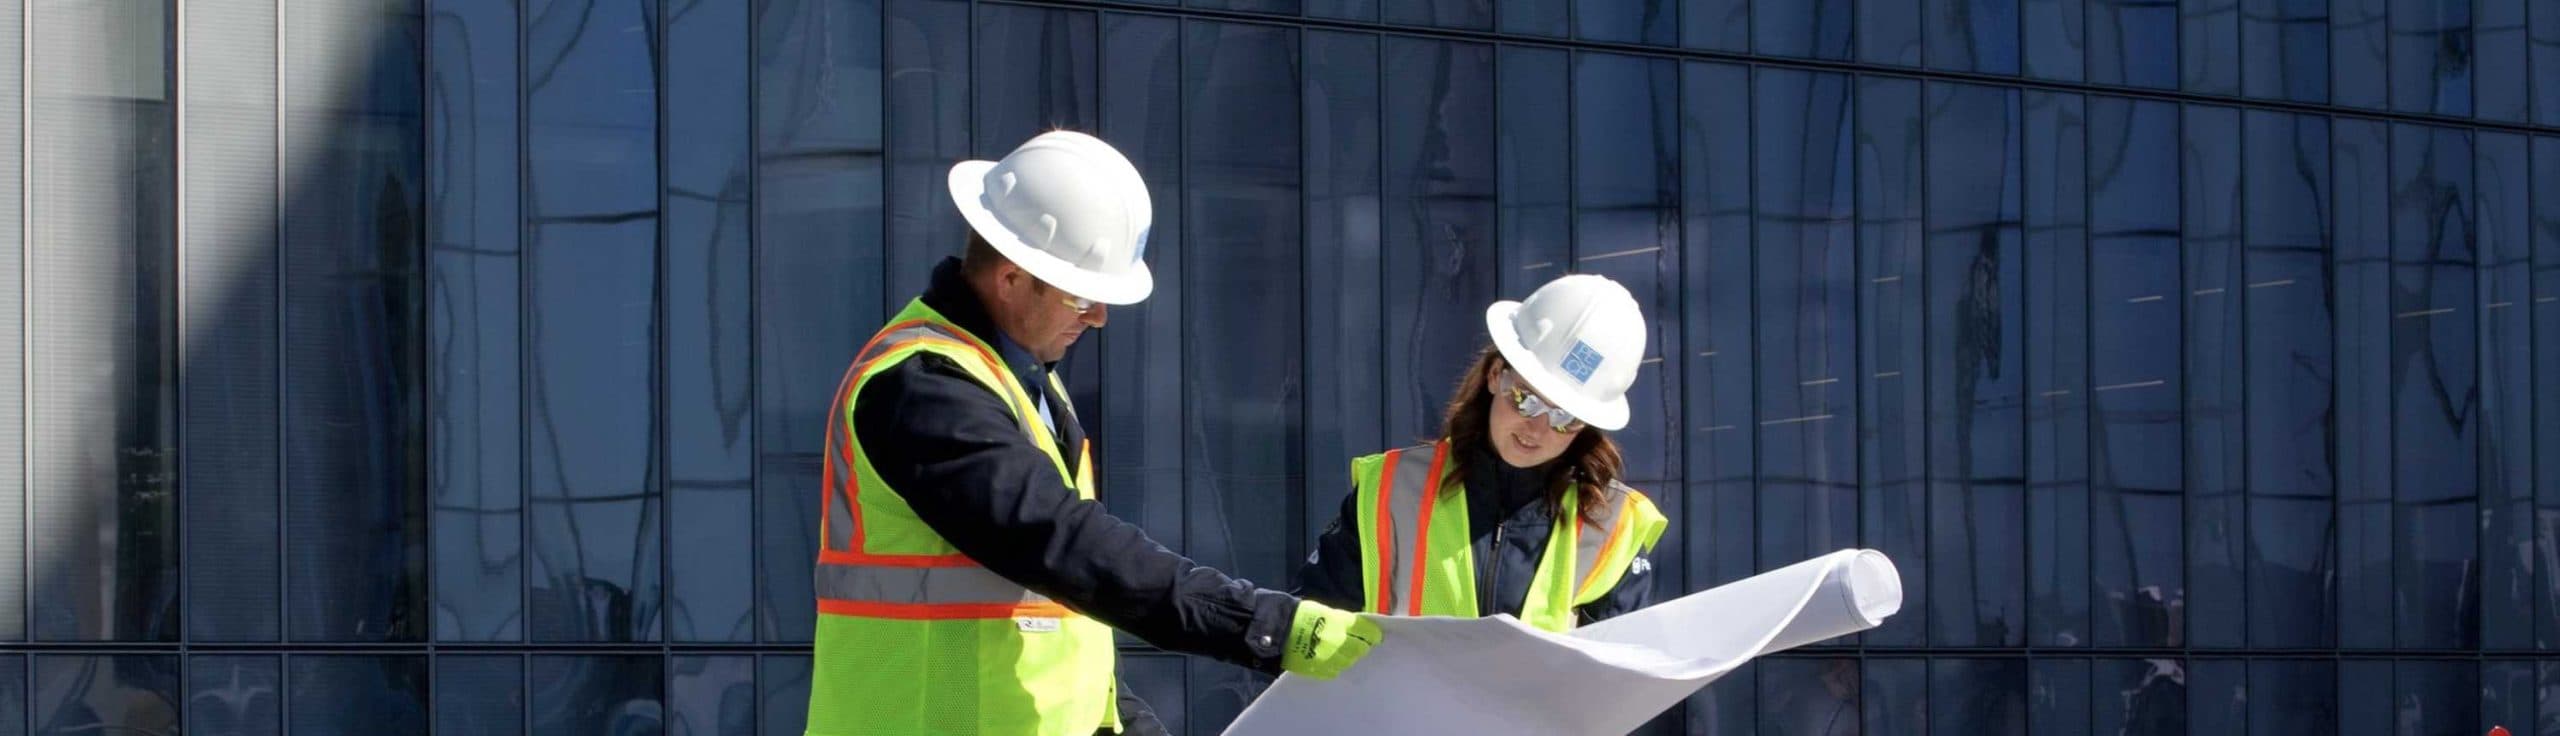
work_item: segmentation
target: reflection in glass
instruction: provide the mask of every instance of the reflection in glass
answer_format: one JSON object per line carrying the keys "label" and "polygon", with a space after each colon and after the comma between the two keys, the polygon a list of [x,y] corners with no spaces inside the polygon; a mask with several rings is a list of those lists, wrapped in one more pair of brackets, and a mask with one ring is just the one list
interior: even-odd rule
{"label": "reflection in glass", "polygon": [[201,655],[187,659],[188,683],[184,711],[185,733],[197,736],[255,736],[283,734],[281,707],[284,699],[283,680],[279,659],[273,655]]}
{"label": "reflection in glass", "polygon": [[[953,162],[971,158],[972,116],[971,4],[958,0],[897,0],[886,3],[885,65],[899,71],[883,80],[887,181],[886,295],[898,301],[923,292],[938,261],[961,252],[968,228],[952,205],[945,178]],[[989,37],[979,53],[994,58],[978,65],[984,76],[975,86],[991,90],[985,101],[993,107],[1023,93],[1008,89],[992,95],[1002,85],[1027,86],[1045,63],[1062,71],[1077,67],[1068,60],[1042,59],[1064,43],[1043,44],[1041,19],[1051,11],[990,5],[980,20]],[[981,133],[991,161],[1028,138],[1028,134],[998,137]]]}
{"label": "reflection in glass", "polygon": [[[1628,426],[1611,434],[1625,454],[1625,480],[1661,503],[1665,514],[1679,514],[1679,497],[1664,485],[1679,480],[1681,433],[1676,431],[1682,393],[1679,374],[1662,369],[1663,356],[1681,354],[1679,273],[1680,237],[1679,66],[1673,61],[1589,53],[1577,55],[1573,98],[1574,272],[1604,275],[1627,288],[1647,318],[1646,363],[1625,395],[1633,410]],[[1683,573],[1676,556],[1656,556],[1657,574],[1676,578]]]}
{"label": "reflection in glass", "polygon": [[1759,700],[1757,705],[1759,733],[1774,736],[1843,736],[1860,733],[1860,704],[1863,682],[1859,660],[1847,658],[1810,659],[1796,658],[1769,658],[1758,660]]}
{"label": "reflection in glass", "polygon": [[436,657],[433,687],[436,736],[521,734],[525,721],[525,660],[515,655],[486,656],[445,654]]}
{"label": "reflection in glass", "polygon": [[[2532,180],[2531,224],[2532,228],[2533,353],[2546,358],[2533,364],[2535,392],[2533,421],[2537,429],[2532,453],[2535,458],[2560,457],[2560,389],[2560,360],[2550,360],[2548,356],[2560,356],[2560,139],[2536,137],[2531,144]],[[2536,646],[2546,650],[2560,648],[2560,563],[2560,521],[2560,462],[2536,461],[2535,466],[2535,510],[2532,554],[2534,574],[2534,634]],[[2546,699],[2555,712],[2560,712],[2560,698]]]}
{"label": "reflection in glass", "polygon": [[2255,733],[2336,733],[2339,711],[2338,665],[2334,662],[2262,659],[2248,662],[2248,682],[2246,686],[2247,729]]}
{"label": "reflection in glass", "polygon": [[[1308,67],[1304,75],[1306,278],[1303,283],[1306,326],[1304,376],[1307,471],[1303,486],[1291,492],[1307,520],[1299,544],[1311,550],[1322,527],[1337,515],[1351,489],[1340,471],[1349,458],[1405,444],[1412,437],[1383,435],[1380,428],[1385,413],[1379,354],[1386,322],[1381,311],[1388,291],[1382,280],[1380,39],[1366,34],[1311,32],[1306,41]],[[1479,338],[1481,330],[1458,333]]]}
{"label": "reflection in glass", "polygon": [[2332,153],[2335,183],[2333,272],[2338,281],[2332,297],[2337,321],[2337,384],[2340,640],[2344,647],[2388,648],[2393,640],[2393,585],[2391,381],[2390,176],[2388,128],[2378,122],[2341,119],[2334,122]]}
{"label": "reflection in glass", "polygon": [[804,733],[809,693],[809,658],[805,656],[768,655],[761,658],[759,664],[758,685],[762,695],[760,733],[764,736],[790,736]]}
{"label": "reflection in glass", "polygon": [[2090,731],[2092,727],[2091,665],[2088,659],[2032,659],[2028,696],[2029,733],[2066,733]]}
{"label": "reflection in glass", "polygon": [[2326,117],[2249,110],[2243,123],[2245,258],[2242,299],[2246,311],[2244,345],[2248,531],[2247,602],[2248,644],[2257,647],[2314,648],[2336,643],[2334,488],[2337,468],[2332,454],[2334,365],[2329,269],[2330,136]]}
{"label": "reflection in glass", "polygon": [[2088,733],[2110,733],[2125,736],[2174,736],[2188,733],[2187,678],[2184,663],[2175,659],[2109,659],[2095,661],[2093,669],[2093,723]]}
{"label": "reflection in glass", "polygon": [[2338,700],[2341,706],[2338,716],[2341,736],[2391,736],[2402,732],[2395,729],[2396,694],[2394,690],[2394,663],[2387,660],[2342,660],[2338,665],[2340,672]]}
{"label": "reflection in glass", "polygon": [[2331,0],[2242,0],[2240,12],[2241,33],[2238,62],[2243,76],[2243,92],[2250,97],[2312,103],[2329,102],[2331,45],[2330,10]]}
{"label": "reflection in glass", "polygon": [[[27,415],[29,398],[22,392],[0,391],[0,509],[17,508],[22,512],[0,520],[0,570],[26,570],[30,516],[25,512],[28,490]],[[0,12],[0,140],[25,141],[25,12]],[[23,228],[0,228],[0,346],[27,344],[25,263],[28,244]],[[0,145],[0,222],[25,222],[26,151]],[[27,639],[28,574],[0,575],[0,642]],[[0,386],[26,386],[27,357],[22,351],[0,350]],[[8,695],[0,695],[0,716],[5,716]],[[5,688],[5,676],[0,676],[0,688]]]}
{"label": "reflection in glass", "polygon": [[1380,0],[1384,2],[1383,17],[1388,24],[1406,26],[1422,26],[1476,30],[1490,30],[1493,26],[1493,0]]}
{"label": "reflection in glass", "polygon": [[1167,733],[1176,734],[1186,733],[1185,705],[1187,701],[1185,683],[1187,658],[1177,655],[1156,654],[1146,655],[1124,654],[1120,656],[1118,673],[1122,683],[1137,697],[1145,702],[1165,727]]}
{"label": "reflection in glass", "polygon": [[1858,49],[1857,60],[1868,63],[1915,67],[1922,63],[1924,51],[1923,6],[1931,0],[1863,0],[1856,4],[1858,17],[1854,37]]}
{"label": "reflection in glass", "polygon": [[[291,658],[290,729],[296,733],[368,733],[425,736],[430,715],[428,659],[416,655],[360,656],[298,655]],[[467,693],[439,693],[440,700],[474,695]],[[443,664],[449,668],[455,663],[449,658]],[[505,662],[511,667],[516,661],[508,658]]]}
{"label": "reflection in glass", "polygon": [[667,731],[672,734],[700,736],[755,736],[758,706],[756,700],[756,659],[751,656],[733,656],[677,656],[668,660],[670,675],[668,694],[669,721]]}
{"label": "reflection in glass", "polygon": [[2022,221],[2021,99],[2017,90],[1936,82],[1927,88],[1927,233],[1924,247],[1929,480],[1928,489],[1930,643],[1943,646],[2020,646],[2026,642],[2025,564],[2025,411]]}
{"label": "reflection in glass", "polygon": [[2477,116],[2482,120],[2521,123],[2528,118],[2531,92],[2528,87],[2531,68],[2528,45],[2528,0],[2474,0],[2477,72],[2475,95]]}
{"label": "reflection in glass", "polygon": [[1402,286],[1383,289],[1387,417],[1382,440],[1392,446],[1439,433],[1441,409],[1456,378],[1486,341],[1481,328],[1483,306],[1499,299],[1493,241],[1496,216],[1494,54],[1491,46],[1390,36],[1384,41],[1384,198],[1382,203],[1384,283]]}
{"label": "reflection in glass", "polygon": [[[1636,43],[1661,46],[1677,45],[1680,41],[1676,36],[1682,31],[1681,16],[1694,4],[1676,0],[1637,0],[1630,2],[1570,2],[1576,14],[1574,25],[1581,37],[1586,40],[1620,43]],[[1550,2],[1545,4],[1560,6],[1567,4]]]}
{"label": "reflection in glass", "polygon": [[2087,55],[2084,46],[2087,3],[2083,0],[2020,0],[2020,22],[2025,45],[2023,64],[2025,75],[2034,78],[2076,82],[2083,78]]}
{"label": "reflection in glass", "polygon": [[29,23],[49,31],[32,35],[29,103],[27,301],[50,307],[47,318],[33,319],[25,349],[32,373],[27,459],[30,466],[32,566],[33,638],[39,640],[174,640],[179,634],[175,427],[177,324],[170,4],[167,0],[110,3],[36,2]]}
{"label": "reflection in glass", "polygon": [[2091,193],[2090,273],[2107,276],[2090,280],[2093,391],[2091,532],[2097,646],[2179,646],[2184,641],[2175,624],[2184,620],[2183,485],[2180,338],[2181,313],[2178,191],[2178,161],[2157,152],[2175,150],[2178,121],[2176,105],[2101,97],[2090,101],[2089,166]]}
{"label": "reflection in glass", "polygon": [[2391,323],[2391,399],[2398,584],[2394,588],[2398,646],[2441,649],[2469,648],[2479,645],[2479,495],[2480,486],[2477,327],[2481,306],[2477,291],[2472,133],[2400,124],[2392,128]]}
{"label": "reflection in glass", "polygon": [[2181,84],[2184,91],[2203,94],[2236,95],[2241,89],[2241,65],[2234,62],[2241,58],[2240,0],[2182,0],[2179,4],[2180,30],[2178,43],[2182,61]]}
{"label": "reflection in glass", "polygon": [[2472,114],[2472,82],[2474,30],[2472,26],[2472,0],[2389,0],[2390,109],[2402,112],[2429,113],[2462,117]]}
{"label": "reflection in glass", "polygon": [[1929,732],[1955,734],[2029,734],[2028,661],[2020,659],[1937,658],[1930,661],[1929,708]]}
{"label": "reflection in glass", "polygon": [[[1756,392],[1752,277],[1754,208],[1751,70],[1744,66],[1694,63],[1683,66],[1682,115],[1683,275],[1679,290],[1684,295],[1683,348],[1667,365],[1685,365],[1685,416],[1673,417],[1687,453],[1684,514],[1673,527],[1686,536],[1688,580],[1681,591],[1724,584],[1756,573],[1755,430]],[[1692,714],[1706,706],[1693,699]]]}
{"label": "reflection in glass", "polygon": [[[1857,515],[1862,545],[1885,552],[1906,570],[1929,570],[1927,465],[1929,452],[1926,242],[1922,85],[1911,80],[1861,78],[1858,99],[1857,266],[1842,265],[1840,275],[1854,275],[1859,361],[1850,367],[1786,379],[1763,372],[1763,383],[1779,379],[1825,391],[1854,392],[1859,409],[1856,441],[1857,455],[1850,454],[1846,435],[1817,451],[1844,477],[1856,473],[1861,491]],[[1928,575],[1905,575],[1903,612],[1866,637],[1870,643],[1913,645],[1926,643],[1932,610]],[[1797,556],[1764,560],[1794,560],[1845,545],[1817,543]],[[1763,303],[1764,314],[1784,314],[1785,306]],[[1835,297],[1845,302],[1853,297],[1845,287]],[[1794,415],[1776,414],[1763,422]]]}
{"label": "reflection in glass", "polygon": [[667,8],[665,193],[665,375],[668,530],[668,636],[677,641],[754,641],[753,498],[752,303],[749,252],[751,161],[748,121],[748,16],[744,5],[713,0],[676,0]]}
{"label": "reflection in glass", "polygon": [[284,298],[287,633],[293,640],[415,641],[426,637],[426,489],[416,450],[424,435],[421,257],[423,176],[419,1],[413,0],[287,0],[284,4],[282,91],[286,170],[291,172],[284,207],[285,294]]}
{"label": "reflection in glass", "polygon": [[1925,36],[1927,64],[1933,69],[2011,75],[2020,73],[2021,0],[1924,0],[1923,29]]}
{"label": "reflection in glass", "polygon": [[2089,561],[2089,341],[2086,104],[2079,95],[2032,92],[2025,93],[2025,310],[2028,419],[2027,440],[2028,525],[2026,547],[2029,642],[2036,646],[2087,646],[2091,644]]}
{"label": "reflection in glass", "polygon": [[2338,86],[2333,91],[2333,102],[2338,105],[2374,109],[2389,106],[2390,70],[2386,62],[2389,47],[2387,17],[2390,0],[2330,0],[2331,62],[2330,76]]}
{"label": "reflection in glass", "polygon": [[1752,25],[1750,17],[1750,0],[1684,0],[1680,6],[1682,45],[1688,47],[1733,52],[1750,51]]}
{"label": "reflection in glass", "polygon": [[2490,660],[2481,663],[2481,708],[2483,721],[2481,728],[2503,726],[2511,732],[2537,732],[2555,724],[2536,724],[2538,699],[2536,664],[2530,661]]}
{"label": "reflection in glass", "polygon": [[2188,727],[2191,733],[2245,733],[2247,715],[2245,709],[2249,699],[2246,662],[2234,659],[2192,659],[2187,674],[2189,720]]}
{"label": "reflection in glass", "polygon": [[[1548,0],[1492,0],[1495,6],[1494,17],[1499,21],[1501,33],[1554,37],[1566,37],[1571,19],[1568,14],[1570,5],[1589,6],[1595,3],[1571,3]],[[1672,3],[1661,0],[1621,0],[1612,4],[1624,5],[1639,2],[1658,4],[1658,7],[1670,7]]]}
{"label": "reflection in glass", "polygon": [[432,13],[426,102],[427,230],[427,478],[434,505],[435,637],[441,641],[514,641],[522,639],[522,548],[521,233],[519,212],[516,8],[494,3],[438,4]]}
{"label": "reflection in glass", "polygon": [[2088,80],[2093,83],[2164,89],[2176,89],[2180,67],[2178,15],[2181,3],[2162,0],[2089,0],[2085,10]]}
{"label": "reflection in glass", "polygon": [[176,736],[180,734],[181,688],[180,658],[176,655],[36,655],[33,662],[32,705],[33,734],[37,736],[85,736],[107,732],[124,736]]}
{"label": "reflection in glass", "polygon": [[1892,659],[1870,658],[1862,662],[1864,680],[1860,692],[1863,733],[1891,734],[1898,733],[1926,733],[1930,726],[1930,661],[1919,659]]}
{"label": "reflection in glass", "polygon": [[2186,106],[2181,144],[2184,281],[2170,298],[2185,297],[2185,475],[2188,569],[2188,641],[2200,647],[2237,647],[2245,643],[2246,583],[2244,578],[2246,553],[2243,440],[2243,298],[2240,216],[2240,113],[2233,108]]}
{"label": "reflection in glass", "polygon": [[8,725],[24,729],[28,722],[26,660],[23,655],[0,655],[0,725]]}
{"label": "reflection in glass", "polygon": [[2433,661],[2403,661],[2396,662],[2396,693],[2392,700],[2396,707],[2391,719],[2399,734],[2466,734],[2483,733],[2481,663],[2473,660]]}
{"label": "reflection in glass", "polygon": [[1732,431],[1754,432],[1760,451],[1757,523],[1760,561],[1772,568],[1855,543],[1859,537],[1855,454],[1856,383],[1846,374],[1857,371],[1853,165],[1846,143],[1854,133],[1849,76],[1761,68],[1756,75],[1752,108],[1760,138],[1754,141],[1756,199],[1754,313],[1762,315],[1749,353],[1756,357],[1759,420]]}
{"label": "reflection in glass", "polygon": [[[1165,278],[1147,302],[1113,316],[1113,326],[1099,332],[1093,351],[1101,358],[1104,402],[1092,412],[1101,418],[1094,426],[1097,460],[1103,469],[1099,493],[1114,515],[1140,525],[1154,539],[1174,550],[1187,550],[1185,527],[1182,328],[1185,278]],[[1103,20],[1101,50],[1102,78],[1112,79],[1099,110],[1103,136],[1135,164],[1148,184],[1154,211],[1154,233],[1184,233],[1182,150],[1182,57],[1178,19],[1114,14]],[[1180,274],[1187,247],[1151,247],[1145,257],[1155,274]]]}
{"label": "reflection in glass", "polygon": [[1498,51],[1497,132],[1499,227],[1495,248],[1500,264],[1497,279],[1498,293],[1513,298],[1524,296],[1541,284],[1568,272],[1572,233],[1570,150],[1558,143],[1570,140],[1570,108],[1555,101],[1569,99],[1569,55],[1563,51],[1506,45]]}
{"label": "reflection in glass", "polygon": [[1841,60],[1849,59],[1851,54],[1851,25],[1855,10],[1853,0],[1800,0],[1792,2],[1754,2],[1749,15],[1753,30],[1754,52],[1765,55]]}
{"label": "reflection in glass", "polygon": [[2533,562],[2530,558],[2534,520],[2534,443],[2539,430],[2530,416],[2533,397],[2531,314],[2530,154],[2527,139],[2509,133],[2479,133],[2474,178],[2478,191],[2477,211],[2480,321],[2478,358],[2481,455],[2478,460],[2480,505],[2481,646],[2497,650],[2530,649],[2533,641],[2533,617],[2519,614],[2533,610]]}
{"label": "reflection in glass", "polygon": [[534,655],[529,669],[531,734],[591,734],[662,733],[665,729],[662,697],[666,660],[657,656],[592,655]]}
{"label": "reflection in glass", "polygon": [[2546,126],[2560,124],[2560,12],[2528,12],[2528,70],[2526,74],[2530,86],[2530,100],[2532,123]]}

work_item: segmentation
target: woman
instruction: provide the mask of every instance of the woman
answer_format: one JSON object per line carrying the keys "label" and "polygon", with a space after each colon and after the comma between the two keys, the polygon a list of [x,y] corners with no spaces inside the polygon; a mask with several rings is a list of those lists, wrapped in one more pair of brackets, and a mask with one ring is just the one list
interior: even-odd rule
{"label": "woman", "polygon": [[1482,616],[1504,613],[1543,629],[1559,632],[1643,607],[1649,602],[1650,566],[1644,559],[1668,523],[1642,494],[1620,483],[1623,459],[1607,432],[1625,427],[1629,414],[1625,394],[1644,358],[1646,330],[1637,302],[1621,285],[1597,275],[1570,275],[1545,284],[1523,302],[1497,302],[1485,312],[1492,345],[1480,352],[1446,409],[1441,441],[1352,460],[1355,490],[1302,569],[1299,595],[1340,608],[1396,615]]}

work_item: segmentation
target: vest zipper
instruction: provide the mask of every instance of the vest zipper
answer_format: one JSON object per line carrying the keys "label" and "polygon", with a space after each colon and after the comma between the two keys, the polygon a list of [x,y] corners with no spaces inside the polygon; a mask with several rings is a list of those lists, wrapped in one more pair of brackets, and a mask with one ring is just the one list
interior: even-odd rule
{"label": "vest zipper", "polygon": [[1508,520],[1497,525],[1492,544],[1489,577],[1485,592],[1480,595],[1480,604],[1485,608],[1478,615],[1490,615],[1498,611],[1501,600],[1499,587],[1501,562],[1505,555],[1504,536]]}

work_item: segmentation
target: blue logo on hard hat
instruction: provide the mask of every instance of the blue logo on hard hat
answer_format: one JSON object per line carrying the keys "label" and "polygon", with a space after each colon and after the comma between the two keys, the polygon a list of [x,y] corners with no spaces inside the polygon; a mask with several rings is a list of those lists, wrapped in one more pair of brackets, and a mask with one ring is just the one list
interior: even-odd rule
{"label": "blue logo on hard hat", "polygon": [[1577,340],[1562,362],[1562,370],[1578,382],[1587,382],[1603,361],[1599,353],[1584,342]]}

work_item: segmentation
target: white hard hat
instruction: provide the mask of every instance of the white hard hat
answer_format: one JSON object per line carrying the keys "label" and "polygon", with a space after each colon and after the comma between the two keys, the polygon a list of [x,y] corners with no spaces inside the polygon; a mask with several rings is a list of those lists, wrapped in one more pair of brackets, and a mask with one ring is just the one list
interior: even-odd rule
{"label": "white hard hat", "polygon": [[952,200],[972,228],[1002,255],[1042,281],[1074,295],[1106,304],[1122,305],[1140,302],[1152,292],[1152,275],[1143,258],[1152,221],[1151,198],[1138,170],[1117,150],[1095,137],[1070,131],[1054,131],[1031,138],[997,162],[963,161],[953,166],[946,177]]}
{"label": "white hard hat", "polygon": [[1534,389],[1564,411],[1596,428],[1619,430],[1629,422],[1629,407],[1624,395],[1635,380],[1646,350],[1647,328],[1636,300],[1624,287],[1604,276],[1567,275],[1541,286],[1524,301],[1499,301],[1488,308],[1484,318],[1492,340],[1510,367]]}

